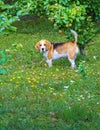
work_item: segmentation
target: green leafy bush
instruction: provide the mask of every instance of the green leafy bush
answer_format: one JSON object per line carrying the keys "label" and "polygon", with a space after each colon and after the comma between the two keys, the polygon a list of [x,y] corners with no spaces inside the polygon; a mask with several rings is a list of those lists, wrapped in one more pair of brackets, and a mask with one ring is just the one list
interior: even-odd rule
{"label": "green leafy bush", "polygon": [[0,0],[1,13],[0,14],[0,36],[2,31],[2,34],[8,34],[10,29],[10,31],[14,31],[17,29],[15,27],[11,26],[11,23],[17,20],[19,18],[17,16],[13,16],[12,18],[12,16],[10,12],[11,12],[12,9],[13,11],[13,6],[9,5],[10,4],[6,4],[2,1],[4,0]]}
{"label": "green leafy bush", "polygon": [[[83,44],[85,44],[93,37],[95,33],[94,24],[91,16],[87,15],[87,9],[88,5],[84,4],[82,4],[78,1],[74,2],[70,0],[68,1],[60,0],[57,4],[57,1],[55,0],[55,3],[53,0],[53,3],[47,0],[45,2],[45,6],[47,7],[46,9],[46,13],[50,21],[52,21],[54,24],[54,28],[57,29],[63,30],[67,32],[69,32],[70,29],[72,29],[76,30],[79,35],[79,41],[78,39],[79,44],[85,45]],[[69,35],[68,35],[69,37],[71,36]]]}
{"label": "green leafy bush", "polygon": [[57,30],[59,30],[59,33],[62,33],[62,31],[67,32],[67,35],[70,39],[71,37],[69,34],[70,31],[68,30],[72,29],[76,30],[79,35],[78,43],[82,45],[83,45],[89,42],[95,34],[94,21],[98,20],[100,17],[100,11],[99,4],[100,4],[99,0],[85,0],[87,1],[79,0],[74,0],[76,1],[70,0],[44,0],[46,1],[40,0],[12,0],[7,2],[11,4],[6,4],[2,1],[4,0],[0,0],[1,11],[0,20],[0,32],[7,34],[10,29],[10,31],[14,31],[17,29],[11,25],[11,24],[17,20],[19,20],[19,17],[28,14],[35,14],[39,16],[44,16],[48,18],[54,24],[54,28]]}
{"label": "green leafy bush", "polygon": [[28,2],[24,0],[23,2],[18,1],[14,2],[15,1],[11,1],[7,2],[11,4],[8,4],[6,3],[2,0],[0,0],[0,6],[1,10],[0,15],[0,35],[8,34],[12,31],[16,31],[16,27],[13,26],[12,23],[21,19],[18,18],[23,15],[29,14],[29,12],[31,9],[30,5],[32,4],[30,3],[26,3]]}
{"label": "green leafy bush", "polygon": [[93,21],[94,20],[98,20],[100,17],[100,0],[90,0],[92,1],[88,0],[84,1],[83,0],[79,0],[80,2],[80,4],[85,5],[87,5],[86,11],[87,13],[87,15],[92,16]]}

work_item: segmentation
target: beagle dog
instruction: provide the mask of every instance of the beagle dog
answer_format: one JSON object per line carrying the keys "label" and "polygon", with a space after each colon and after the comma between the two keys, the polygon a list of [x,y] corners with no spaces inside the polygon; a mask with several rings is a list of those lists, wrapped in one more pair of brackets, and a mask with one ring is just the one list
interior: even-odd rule
{"label": "beagle dog", "polygon": [[52,61],[62,57],[68,57],[68,59],[71,64],[71,68],[74,69],[75,67],[75,63],[76,55],[78,54],[79,50],[78,46],[77,45],[77,37],[78,37],[77,33],[73,30],[71,30],[71,32],[74,36],[74,40],[75,38],[74,42],[70,42],[56,43],[52,43],[46,40],[41,40],[36,44],[35,48],[41,52],[43,52],[43,53],[47,60],[46,61],[49,67],[53,66],[52,65]]}

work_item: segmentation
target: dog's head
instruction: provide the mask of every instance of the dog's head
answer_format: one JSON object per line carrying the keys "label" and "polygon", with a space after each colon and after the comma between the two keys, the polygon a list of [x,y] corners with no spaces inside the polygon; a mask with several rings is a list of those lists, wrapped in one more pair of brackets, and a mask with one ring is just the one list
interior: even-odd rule
{"label": "dog's head", "polygon": [[35,48],[41,52],[45,52],[49,50],[51,47],[51,43],[49,41],[45,40],[43,40],[39,41],[36,45]]}

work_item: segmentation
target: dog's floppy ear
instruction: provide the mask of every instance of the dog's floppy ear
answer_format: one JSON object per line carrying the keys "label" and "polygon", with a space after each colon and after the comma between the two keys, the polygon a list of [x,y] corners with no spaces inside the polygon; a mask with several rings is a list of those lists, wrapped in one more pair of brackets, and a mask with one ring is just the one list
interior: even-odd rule
{"label": "dog's floppy ear", "polygon": [[35,47],[37,49],[35,50],[40,50],[40,42],[38,42]]}
{"label": "dog's floppy ear", "polygon": [[51,46],[51,43],[49,41],[45,40],[46,48],[47,51],[50,50]]}

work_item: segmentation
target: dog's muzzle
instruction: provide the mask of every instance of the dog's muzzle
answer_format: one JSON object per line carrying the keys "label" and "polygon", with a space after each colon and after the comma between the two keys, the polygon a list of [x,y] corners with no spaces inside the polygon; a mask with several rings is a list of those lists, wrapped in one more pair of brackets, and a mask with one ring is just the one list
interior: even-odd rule
{"label": "dog's muzzle", "polygon": [[41,52],[45,52],[46,51],[45,48],[41,48]]}

